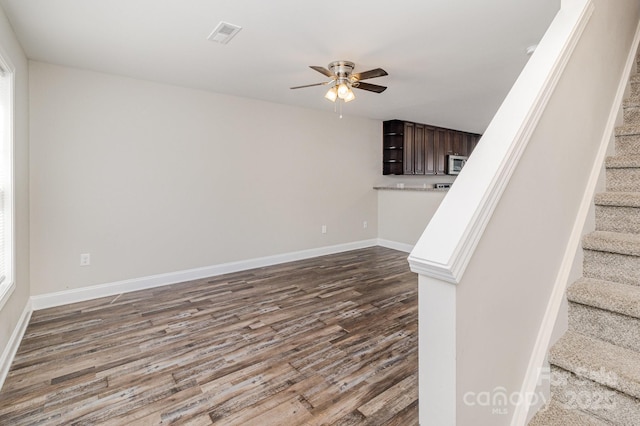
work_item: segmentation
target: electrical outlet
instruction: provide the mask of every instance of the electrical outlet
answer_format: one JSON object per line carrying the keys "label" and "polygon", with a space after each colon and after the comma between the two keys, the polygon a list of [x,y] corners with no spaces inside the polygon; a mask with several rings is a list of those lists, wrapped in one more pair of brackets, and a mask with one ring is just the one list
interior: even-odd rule
{"label": "electrical outlet", "polygon": [[321,233],[324,234],[328,233],[327,232],[327,227],[326,225],[322,225],[321,229]]}
{"label": "electrical outlet", "polygon": [[88,253],[84,253],[80,255],[80,266],[89,266],[90,264],[90,254]]}
{"label": "electrical outlet", "polygon": [[367,221],[363,221],[363,229],[367,229],[368,227],[368,223]]}

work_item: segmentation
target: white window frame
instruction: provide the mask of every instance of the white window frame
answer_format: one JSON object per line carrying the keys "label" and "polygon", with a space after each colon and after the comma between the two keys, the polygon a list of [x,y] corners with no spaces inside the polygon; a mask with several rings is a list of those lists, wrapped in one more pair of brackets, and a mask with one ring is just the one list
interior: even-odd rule
{"label": "white window frame", "polygon": [[3,78],[8,78],[8,91],[7,95],[9,107],[5,117],[6,123],[6,129],[0,129],[3,133],[0,143],[6,144],[0,151],[0,167],[6,171],[7,185],[4,189],[4,248],[5,278],[0,284],[0,311],[15,289],[15,217],[14,202],[15,196],[14,187],[15,183],[14,166],[14,134],[15,100],[14,96],[15,86],[15,68],[0,45],[0,72]]}

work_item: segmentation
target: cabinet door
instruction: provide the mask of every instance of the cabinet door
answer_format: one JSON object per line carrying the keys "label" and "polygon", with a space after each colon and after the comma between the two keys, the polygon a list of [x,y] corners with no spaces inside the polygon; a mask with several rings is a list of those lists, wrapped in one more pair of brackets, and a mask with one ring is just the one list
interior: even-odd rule
{"label": "cabinet door", "polygon": [[467,150],[463,146],[463,136],[461,132],[449,130],[451,131],[448,131],[451,143],[450,150],[449,154],[458,155],[462,155],[463,150]]}
{"label": "cabinet door", "polygon": [[436,130],[433,128],[425,127],[425,174],[431,175],[436,174],[437,164],[437,156],[435,142],[435,136]]}
{"label": "cabinet door", "polygon": [[469,156],[473,149],[473,135],[469,133],[463,133],[462,136],[463,139],[462,144],[462,150],[460,154],[460,155]]}
{"label": "cabinet door", "polygon": [[414,133],[414,123],[405,122],[404,127],[404,157],[403,162],[404,174],[414,174]]}
{"label": "cabinet door", "polygon": [[425,126],[421,124],[416,123],[414,131],[414,174],[425,174]]}
{"label": "cabinet door", "polygon": [[436,129],[434,133],[434,146],[435,168],[435,174],[445,174],[446,170],[446,157],[450,152],[450,146],[448,134],[447,130],[441,129]]}
{"label": "cabinet door", "polygon": [[472,137],[471,150],[469,154],[471,154],[476,147],[481,137],[481,135],[477,134],[473,134]]}

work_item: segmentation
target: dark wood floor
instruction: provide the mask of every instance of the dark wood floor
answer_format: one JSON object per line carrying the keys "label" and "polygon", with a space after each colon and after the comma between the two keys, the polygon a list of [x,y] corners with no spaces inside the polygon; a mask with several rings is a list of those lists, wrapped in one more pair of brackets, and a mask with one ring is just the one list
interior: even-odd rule
{"label": "dark wood floor", "polygon": [[0,425],[64,424],[151,425],[170,423],[200,425],[414,425],[418,425],[417,376],[417,278],[408,269],[405,253],[376,247],[237,273],[34,312],[0,396]]}

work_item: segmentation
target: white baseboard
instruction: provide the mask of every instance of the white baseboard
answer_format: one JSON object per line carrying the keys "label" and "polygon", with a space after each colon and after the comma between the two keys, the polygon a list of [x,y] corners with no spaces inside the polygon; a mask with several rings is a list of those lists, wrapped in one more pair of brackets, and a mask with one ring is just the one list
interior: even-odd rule
{"label": "white baseboard", "polygon": [[157,287],[229,273],[300,260],[326,255],[379,245],[403,251],[407,251],[403,244],[384,241],[384,245],[379,239],[372,239],[305,250],[222,264],[137,278],[87,287],[34,296],[30,297],[33,310],[37,310],[104,297],[140,290]]}
{"label": "white baseboard", "polygon": [[413,250],[414,245],[403,243],[388,240],[382,239],[378,239],[377,241],[377,245],[387,248],[388,248],[404,252],[409,253]]}
{"label": "white baseboard", "polygon": [[0,358],[0,389],[1,389],[7,376],[16,353],[24,335],[33,311],[31,302],[29,299],[10,337]]}

